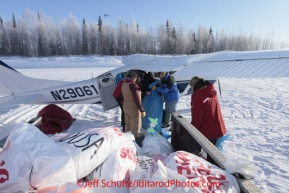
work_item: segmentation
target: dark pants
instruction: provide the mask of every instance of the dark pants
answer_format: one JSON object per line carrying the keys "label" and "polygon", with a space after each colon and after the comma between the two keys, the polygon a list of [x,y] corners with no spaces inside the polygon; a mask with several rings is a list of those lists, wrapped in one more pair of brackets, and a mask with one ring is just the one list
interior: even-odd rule
{"label": "dark pants", "polygon": [[120,97],[115,98],[120,107],[121,111],[121,125],[123,128],[123,132],[125,132],[125,114],[123,108],[123,104],[122,106],[123,103],[122,96],[118,96]]}
{"label": "dark pants", "polygon": [[[207,161],[217,166],[218,166],[218,165],[208,153],[207,155]],[[208,140],[210,141],[215,145],[216,145],[217,139],[210,139],[212,140]]]}

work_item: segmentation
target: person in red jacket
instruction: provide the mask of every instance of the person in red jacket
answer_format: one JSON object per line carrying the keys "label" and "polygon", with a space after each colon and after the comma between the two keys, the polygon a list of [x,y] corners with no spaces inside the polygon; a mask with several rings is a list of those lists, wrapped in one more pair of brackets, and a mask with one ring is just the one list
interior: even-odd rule
{"label": "person in red jacket", "polygon": [[119,105],[121,109],[121,125],[123,128],[123,132],[125,132],[125,116],[123,108],[123,102],[122,87],[123,83],[127,80],[126,79],[124,76],[118,83],[116,88],[115,89],[113,93],[113,95],[115,99]]}
{"label": "person in red jacket", "polygon": [[[191,98],[191,115],[192,119],[191,124],[196,128],[210,141],[215,145],[218,138],[223,137],[226,133],[226,129],[221,110],[216,91],[213,84],[208,81],[206,81],[199,77],[193,77],[190,82],[190,85],[193,91]],[[208,157],[207,161],[211,161],[209,157]]]}

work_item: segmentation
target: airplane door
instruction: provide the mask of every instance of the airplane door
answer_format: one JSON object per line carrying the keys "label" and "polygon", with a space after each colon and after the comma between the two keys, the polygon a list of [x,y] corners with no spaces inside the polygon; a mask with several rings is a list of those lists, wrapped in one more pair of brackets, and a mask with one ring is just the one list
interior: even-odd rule
{"label": "airplane door", "polygon": [[104,110],[108,110],[117,106],[118,106],[118,104],[114,97],[113,98],[113,93],[116,87],[115,77],[110,76],[107,76],[103,77],[98,77],[99,88],[101,99],[102,105]]}

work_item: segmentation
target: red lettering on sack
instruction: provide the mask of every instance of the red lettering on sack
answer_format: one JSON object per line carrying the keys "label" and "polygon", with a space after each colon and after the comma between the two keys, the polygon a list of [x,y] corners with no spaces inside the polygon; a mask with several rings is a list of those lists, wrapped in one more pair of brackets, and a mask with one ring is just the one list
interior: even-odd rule
{"label": "red lettering on sack", "polygon": [[[185,176],[189,179],[195,178],[196,177],[200,177],[200,180],[197,182],[203,183],[207,183],[207,186],[203,186],[202,188],[203,192],[205,190],[210,190],[213,186],[217,186],[215,187],[220,190],[220,186],[226,187],[226,183],[229,183],[227,182],[221,182],[226,180],[226,176],[222,174],[219,174],[218,177],[214,177],[216,176],[212,170],[211,167],[206,165],[199,160],[195,159],[188,154],[183,152],[178,152],[176,155],[176,159],[175,161],[180,165],[177,168],[178,173]],[[193,167],[190,162],[192,162],[192,161],[199,164],[197,167]]]}
{"label": "red lettering on sack", "polygon": [[125,158],[129,159],[135,163],[137,162],[137,159],[135,154],[132,150],[128,149],[126,149],[122,148],[120,154],[121,158]]}
{"label": "red lettering on sack", "polygon": [[[7,178],[1,177],[0,178],[0,183],[4,183],[5,181],[9,180],[9,174],[7,170],[5,169],[1,169],[0,167],[0,176],[3,175],[7,176],[5,177]],[[5,161],[3,159],[0,163],[1,168],[3,165],[5,165]]]}
{"label": "red lettering on sack", "polygon": [[[216,184],[216,180],[218,183],[218,187],[217,188],[219,189],[221,185],[225,188],[226,186],[225,187],[225,182],[221,182],[223,183],[219,182],[222,180],[226,180],[226,177],[222,174],[220,174],[220,177],[208,176],[207,178],[209,183],[214,184]],[[227,181],[226,183],[228,183]]]}
{"label": "red lettering on sack", "polygon": [[[179,152],[175,155],[180,159],[176,159],[176,163],[180,164],[177,168],[178,173],[185,176],[189,179],[194,178],[196,177],[195,172],[193,175],[192,173],[193,169],[190,166],[189,161],[191,160],[188,154],[181,152]],[[186,173],[182,173],[185,171],[186,171]]]}
{"label": "red lettering on sack", "polygon": [[118,136],[119,137],[124,135],[125,134],[121,132],[119,128],[115,127],[113,129],[114,131]]}

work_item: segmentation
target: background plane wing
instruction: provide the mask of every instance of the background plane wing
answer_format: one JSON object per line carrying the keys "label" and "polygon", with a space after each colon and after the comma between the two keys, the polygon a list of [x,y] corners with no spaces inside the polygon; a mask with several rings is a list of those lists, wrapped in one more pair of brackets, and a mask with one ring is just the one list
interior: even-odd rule
{"label": "background plane wing", "polygon": [[237,52],[233,51],[227,52],[218,52],[210,54],[206,54],[206,57],[198,57],[198,55],[189,59],[188,60],[189,65],[182,69],[178,71],[174,74],[175,76],[188,77],[198,76],[205,77],[223,77],[246,78],[264,78],[271,77],[269,78],[280,77],[289,77],[289,50],[268,50],[266,51],[255,51]]}

